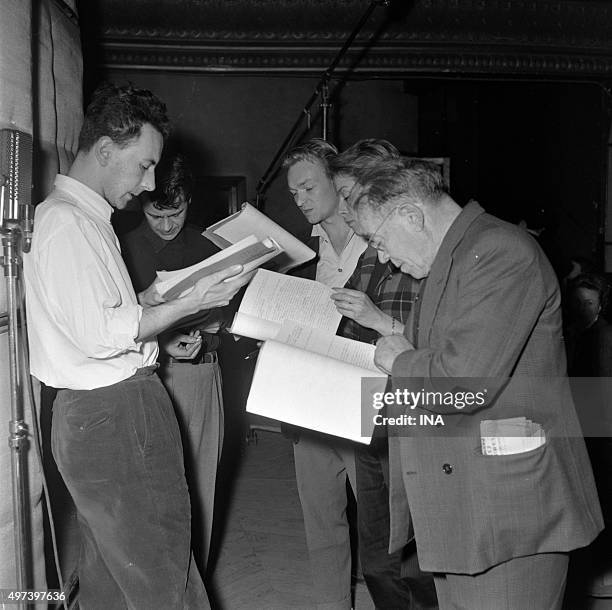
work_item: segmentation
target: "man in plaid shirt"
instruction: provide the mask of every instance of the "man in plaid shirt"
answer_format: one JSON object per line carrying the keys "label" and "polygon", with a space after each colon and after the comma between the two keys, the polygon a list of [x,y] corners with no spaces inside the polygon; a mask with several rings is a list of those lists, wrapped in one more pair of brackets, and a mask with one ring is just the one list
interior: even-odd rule
{"label": "man in plaid shirt", "polygon": [[[421,572],[418,564],[414,540],[401,551],[388,554],[390,521],[389,508],[387,429],[381,426],[376,428],[371,445],[355,448],[359,550],[363,575],[376,608],[437,608],[437,600],[432,575]],[[418,298],[421,282],[402,272],[391,263],[380,263],[375,249],[368,247],[361,257],[352,276],[343,289],[335,289],[333,297],[339,311],[344,316],[338,334],[362,342],[375,343],[381,336],[402,333],[414,303]],[[358,232],[347,204],[350,193],[361,172],[368,170],[382,158],[400,158],[397,149],[387,141],[370,139],[357,142],[330,162],[336,188],[341,196],[340,211],[349,226]]]}

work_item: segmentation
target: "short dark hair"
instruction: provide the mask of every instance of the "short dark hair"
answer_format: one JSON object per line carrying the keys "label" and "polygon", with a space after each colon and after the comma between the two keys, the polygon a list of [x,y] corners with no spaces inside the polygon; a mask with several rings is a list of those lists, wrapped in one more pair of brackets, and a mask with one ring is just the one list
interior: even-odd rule
{"label": "short dark hair", "polygon": [[356,208],[366,205],[373,209],[385,209],[390,202],[394,202],[401,196],[421,203],[436,204],[447,192],[442,173],[440,167],[434,163],[418,159],[403,157],[399,159],[383,159],[372,168],[359,176],[358,183],[363,188],[355,204]]}
{"label": "short dark hair", "polygon": [[605,277],[597,273],[591,272],[587,273],[582,273],[574,278],[569,285],[569,291],[570,295],[574,295],[578,289],[583,288],[589,289],[597,292],[599,296],[599,300],[602,311],[606,311],[608,305],[610,292],[610,287]]}
{"label": "short dark hair", "polygon": [[179,153],[172,155],[162,156],[160,162],[156,167],[155,171],[156,177],[156,187],[154,191],[146,194],[147,199],[152,202],[154,207],[158,209],[176,209],[185,201],[188,205],[191,201],[193,186],[193,175],[188,165],[185,157]]}
{"label": "short dark hair", "polygon": [[116,144],[123,147],[140,135],[142,126],[148,122],[154,128],[166,139],[170,130],[170,124],[167,114],[166,105],[149,90],[134,88],[131,84],[119,86],[109,83],[105,83],[96,89],[86,110],[84,121],[79,138],[79,149],[85,152],[89,151],[96,141],[103,136],[108,136]]}
{"label": "short dark hair", "polygon": [[282,163],[283,169],[288,169],[300,161],[320,162],[324,168],[327,175],[331,178],[330,162],[338,153],[337,148],[332,144],[320,138],[313,138],[307,142],[291,149],[285,156]]}
{"label": "short dark hair", "polygon": [[388,141],[383,139],[379,139],[370,138],[360,140],[356,142],[344,151],[336,156],[330,162],[330,170],[333,175],[343,175],[358,178],[362,173],[371,169],[383,159],[399,159],[401,155],[398,149]]}

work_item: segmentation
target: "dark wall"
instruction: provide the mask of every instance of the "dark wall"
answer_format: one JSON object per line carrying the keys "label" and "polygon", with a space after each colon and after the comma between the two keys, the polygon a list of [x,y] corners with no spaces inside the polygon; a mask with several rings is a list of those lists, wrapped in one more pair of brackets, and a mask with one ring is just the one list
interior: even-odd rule
{"label": "dark wall", "polygon": [[[607,128],[601,89],[597,85],[524,82],[489,82],[465,79],[415,79],[405,80],[348,80],[338,91],[331,114],[330,140],[342,148],[363,137],[386,137],[406,153],[451,157],[451,194],[461,204],[474,197],[490,212],[513,222],[525,219],[531,228],[547,228],[542,238],[559,273],[563,274],[570,256],[581,256],[601,261],[601,210],[604,194],[604,159]],[[108,79],[149,88],[166,101],[175,126],[174,139],[189,153],[198,176],[245,176],[247,198],[253,202],[256,186],[318,82],[318,78],[292,77],[206,75],[118,70],[107,74]],[[284,174],[279,173],[269,186],[264,204],[267,213],[301,237],[310,230],[288,196]],[[313,126],[306,137],[321,136],[317,104],[313,105]]]}
{"label": "dark wall", "polygon": [[412,82],[406,84],[407,91],[419,97],[419,119],[420,149],[421,153],[444,154],[451,157],[451,191],[459,203],[474,197],[490,212],[513,222],[525,219],[531,228],[545,228],[542,240],[558,272],[562,275],[571,256],[584,256],[601,263],[601,208],[604,203],[604,171],[605,140],[608,130],[601,89],[597,85],[520,82],[434,81]]}
{"label": "dark wall", "polygon": [[[108,72],[107,79],[117,82],[130,81],[136,85],[152,90],[166,102],[175,127],[174,138],[190,156],[196,172],[200,175],[237,175],[246,177],[247,199],[253,200],[257,184],[317,85],[318,78],[208,75],[122,71]],[[342,148],[363,137],[380,137],[389,139],[403,150],[415,152],[417,147],[417,100],[404,91],[402,80],[365,80],[345,83],[335,100],[331,115],[330,140]],[[266,212],[301,235],[308,229],[288,195],[284,175],[279,175],[268,190],[265,205]],[[307,136],[313,137],[322,135],[318,120]],[[319,109],[315,103],[313,114]]]}

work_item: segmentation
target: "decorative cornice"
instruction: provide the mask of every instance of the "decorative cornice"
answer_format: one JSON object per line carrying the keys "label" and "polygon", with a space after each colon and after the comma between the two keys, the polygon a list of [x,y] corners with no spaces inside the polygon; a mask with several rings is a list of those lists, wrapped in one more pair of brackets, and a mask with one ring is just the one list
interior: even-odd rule
{"label": "decorative cornice", "polygon": [[[338,69],[341,73],[356,63],[355,71],[365,74],[452,73],[543,75],[609,78],[612,71],[612,7],[607,3],[591,0],[401,0],[392,11],[377,8]],[[251,73],[319,73],[327,67],[369,4],[367,0],[163,0],[143,19],[144,0],[132,0],[128,7],[118,0],[99,0],[104,4],[105,18],[101,23],[102,63],[109,67],[208,72]],[[377,39],[369,51],[357,63],[356,58],[374,35]]]}
{"label": "decorative cornice", "polygon": [[[349,53],[335,71],[342,75],[351,67],[354,72],[362,75],[420,73],[433,73],[514,74],[538,76],[577,76],[607,78],[612,77],[612,56],[600,54],[570,53],[566,51],[546,52],[536,48],[526,49],[486,49],[467,45],[450,49],[448,45],[438,47],[432,45],[397,49],[374,48],[353,67],[358,52]],[[136,68],[146,70],[241,73],[320,74],[332,61],[336,49],[318,47],[286,48],[212,48],[174,45],[170,46],[121,45],[107,44],[104,49],[105,66],[117,68]]]}

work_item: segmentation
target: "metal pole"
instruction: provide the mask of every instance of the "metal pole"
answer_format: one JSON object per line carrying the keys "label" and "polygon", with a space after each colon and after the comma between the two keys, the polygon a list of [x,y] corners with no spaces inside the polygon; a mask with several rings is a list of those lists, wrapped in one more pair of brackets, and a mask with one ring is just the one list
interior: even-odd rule
{"label": "metal pole", "polygon": [[[3,253],[2,261],[7,289],[9,333],[9,361],[11,416],[9,423],[9,446],[11,450],[11,462],[13,477],[13,500],[14,534],[16,565],[16,579],[17,589],[22,591],[31,588],[32,583],[31,579],[32,553],[29,520],[29,494],[27,474],[28,428],[24,420],[24,409],[19,361],[19,345],[18,288],[20,260],[20,241],[21,231],[17,223],[7,221],[8,226],[3,229],[2,239]],[[26,608],[25,602],[19,607]]]}
{"label": "metal pole", "polygon": [[[334,70],[341,60],[359,32],[368,20],[375,9],[377,5],[389,5],[390,0],[372,0],[370,4],[362,16],[360,20],[330,64],[320,79],[313,93],[308,100],[274,157],[267,169],[259,181],[256,188],[256,207],[260,208],[260,203],[263,199],[263,194],[276,168],[277,163],[289,145],[303,120],[304,116],[309,116],[310,108],[328,84]],[[327,112],[329,105],[323,107],[324,133],[323,138],[327,139]]]}
{"label": "metal pole", "polygon": [[321,102],[320,106],[322,111],[322,138],[327,141],[328,138],[328,128],[329,112],[331,105],[329,102],[329,86],[326,81],[322,86],[321,91]]}

